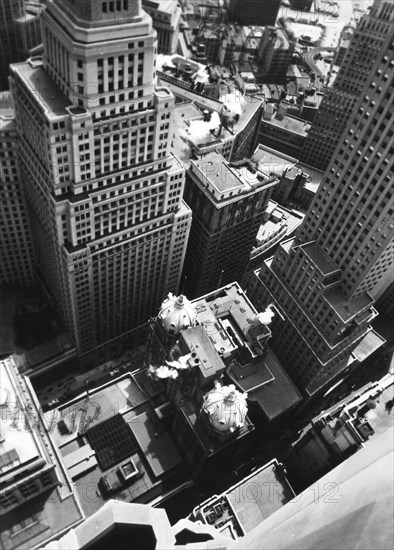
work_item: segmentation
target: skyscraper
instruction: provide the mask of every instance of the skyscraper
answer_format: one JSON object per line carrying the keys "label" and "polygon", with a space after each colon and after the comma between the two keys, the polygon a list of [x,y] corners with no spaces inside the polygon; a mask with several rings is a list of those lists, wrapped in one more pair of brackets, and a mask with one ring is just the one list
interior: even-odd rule
{"label": "skyscraper", "polygon": [[26,9],[25,0],[0,0],[0,34],[1,38],[0,45],[0,90],[8,90],[8,85],[9,65],[13,62],[21,61],[29,56],[34,54],[40,49],[41,41],[39,18],[40,8],[40,0],[30,3],[29,9]]}
{"label": "skyscraper", "polygon": [[391,2],[376,0],[369,12],[363,16],[353,34],[333,85],[325,94],[306,139],[299,158],[303,162],[324,171],[327,169],[338,142],[354,110],[355,105],[362,91],[365,81],[369,74],[388,33],[394,17],[391,7]]}
{"label": "skyscraper", "polygon": [[[369,323],[377,313],[372,306],[393,280],[394,220],[393,187],[394,87],[393,35],[391,27],[377,55],[376,61],[369,73],[350,120],[334,154],[330,168],[326,173],[296,238],[282,243],[274,257],[266,261],[260,272],[255,274],[252,291],[257,302],[274,301],[282,309],[286,322],[276,320],[273,325],[273,349],[298,385],[312,395],[335,376],[345,370],[352,360],[351,352],[371,328]],[[386,1],[380,13],[388,21],[393,19],[394,5]]]}
{"label": "skyscraper", "polygon": [[44,57],[12,66],[12,82],[21,147],[20,161],[23,173],[37,258],[37,277],[57,307],[81,355],[99,346],[115,340],[146,321],[159,306],[166,293],[177,290],[191,221],[191,212],[182,201],[185,174],[181,163],[169,153],[174,97],[165,87],[155,87],[156,34],[150,18],[141,8],[140,0],[74,2],[70,0],[54,0],[48,4],[43,14]]}
{"label": "skyscraper", "polygon": [[18,164],[18,137],[10,92],[0,92],[0,231],[1,235],[0,242],[0,285],[13,284],[28,286],[33,284],[33,252],[32,243],[21,176]]}
{"label": "skyscraper", "polygon": [[229,163],[217,152],[206,155],[201,161],[192,161],[188,171],[184,198],[193,211],[193,221],[185,260],[184,277],[184,285],[185,293],[193,298],[236,280],[241,281],[249,261],[249,256],[259,227],[263,220],[266,208],[274,186],[278,183],[277,177],[259,168],[258,163],[251,160],[242,160]]}

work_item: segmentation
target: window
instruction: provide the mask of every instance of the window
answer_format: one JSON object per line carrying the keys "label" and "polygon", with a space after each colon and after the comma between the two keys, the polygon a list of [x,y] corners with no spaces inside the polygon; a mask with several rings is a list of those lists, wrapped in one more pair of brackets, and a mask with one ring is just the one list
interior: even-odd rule
{"label": "window", "polygon": [[11,527],[10,532],[10,536],[14,536],[19,533],[23,530],[39,522],[36,514],[33,514],[33,515],[27,518],[26,518],[19,523]]}

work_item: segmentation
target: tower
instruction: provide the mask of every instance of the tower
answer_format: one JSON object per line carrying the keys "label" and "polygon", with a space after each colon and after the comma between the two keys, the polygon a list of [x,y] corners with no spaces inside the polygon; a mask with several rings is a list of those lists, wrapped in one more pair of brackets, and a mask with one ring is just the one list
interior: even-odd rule
{"label": "tower", "polygon": [[[317,392],[336,376],[346,370],[352,361],[351,352],[371,328],[369,324],[376,314],[373,304],[389,286],[393,276],[394,216],[393,199],[393,129],[394,125],[393,82],[394,71],[392,29],[388,29],[388,34],[367,77],[344,134],[334,153],[332,164],[326,173],[296,238],[282,243],[274,257],[266,261],[260,272],[256,272],[251,290],[257,303],[274,301],[281,309],[286,321],[273,323],[272,346],[296,383],[310,394]],[[387,2],[381,15],[392,21],[394,6]]]}
{"label": "tower", "polygon": [[144,323],[158,307],[167,291],[177,291],[191,219],[191,212],[182,201],[184,170],[179,161],[169,153],[174,97],[168,89],[156,86],[155,64],[156,36],[150,17],[143,11],[139,0],[73,2],[69,0],[55,0],[48,3],[43,15],[44,56],[12,66],[12,82],[16,111],[16,120],[21,143],[20,162],[24,177],[37,260],[37,277],[55,304],[81,355],[109,342],[114,346],[132,330]]}
{"label": "tower", "polygon": [[338,143],[354,111],[355,105],[362,91],[366,79],[370,72],[388,33],[394,18],[391,2],[376,0],[369,12],[363,16],[353,34],[332,88],[328,89],[315,116],[312,126],[306,138],[299,160],[320,170],[326,170]]}
{"label": "tower", "polygon": [[29,286],[33,284],[33,253],[31,237],[22,182],[18,164],[18,136],[15,122],[11,96],[10,92],[0,92],[0,230],[1,236],[0,243],[0,285],[17,284],[23,286]]}
{"label": "tower", "polygon": [[185,192],[185,199],[193,212],[193,222],[185,260],[184,277],[185,293],[193,297],[212,291],[219,287],[235,280],[241,281],[248,263],[250,253],[259,227],[263,220],[265,211],[274,186],[278,183],[276,176],[263,172],[253,160],[241,160],[229,163],[217,152],[206,155],[201,161],[192,161],[187,176]]}

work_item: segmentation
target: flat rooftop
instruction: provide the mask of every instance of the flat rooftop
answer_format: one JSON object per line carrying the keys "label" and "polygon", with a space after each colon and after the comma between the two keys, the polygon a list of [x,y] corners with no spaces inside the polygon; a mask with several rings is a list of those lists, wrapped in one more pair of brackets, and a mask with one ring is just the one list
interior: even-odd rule
{"label": "flat rooftop", "polygon": [[[85,391],[80,397],[73,400],[67,404],[47,413],[47,418],[53,429],[52,436],[56,444],[61,447],[76,437],[78,432],[83,433],[88,429],[118,414],[126,411],[130,409],[134,409],[148,401],[148,399],[143,393],[129,373],[114,382],[112,381],[95,390],[90,391],[88,396]],[[61,420],[65,423],[67,430],[61,431],[59,426],[55,427],[56,422]]]}
{"label": "flat rooftop", "polygon": [[262,124],[272,124],[276,126],[280,127],[290,132],[300,134],[298,135],[306,136],[311,127],[311,124],[302,120],[296,118],[289,115],[285,115],[284,118],[280,120],[275,114],[270,120],[266,120],[262,117]]}
{"label": "flat rooftop", "polygon": [[328,275],[335,272],[339,271],[339,268],[337,266],[324,251],[316,242],[311,242],[304,245],[301,245],[301,247],[304,252],[312,262],[319,270],[323,275]]}
{"label": "flat rooftop", "polygon": [[265,173],[252,161],[246,159],[240,161],[230,162],[226,161],[220,153],[215,152],[211,152],[198,161],[192,161],[190,167],[190,173],[195,175],[202,187],[207,189],[212,196],[218,201],[227,200],[235,197],[240,194],[251,192],[262,186],[273,185],[276,180],[273,175]]}
{"label": "flat rooftop", "polygon": [[201,504],[193,510],[193,517],[197,520],[201,520],[213,526],[221,532],[234,539],[241,537],[252,530],[263,521],[292,499],[295,495],[280,465],[275,458],[273,461],[258,469],[235,485],[228,489],[220,495],[215,496]]}
{"label": "flat rooftop", "polygon": [[353,355],[360,363],[368,357],[383,345],[387,341],[379,335],[376,331],[372,330],[358,343],[356,348],[352,352]]}
{"label": "flat rooftop", "polygon": [[300,213],[291,211],[273,201],[269,201],[268,207],[272,206],[269,214],[269,218],[265,223],[260,225],[256,238],[257,241],[263,241],[264,245],[266,240],[272,233],[272,235],[276,234],[279,228],[284,223],[286,227],[286,231],[285,235],[290,235],[302,222],[304,218],[304,215]]}
{"label": "flat rooftop", "polygon": [[40,59],[32,58],[26,62],[11,64],[11,71],[18,74],[26,86],[37,99],[44,112],[49,118],[52,117],[68,115],[66,108],[72,106],[72,103],[45,70]]}
{"label": "flat rooftop", "polygon": [[[245,533],[249,532],[277,510],[293,498],[295,495],[285,476],[279,474],[277,465],[274,463],[270,463],[227,491],[227,497]],[[242,495],[248,494],[250,498],[239,498],[240,493]]]}
{"label": "flat rooftop", "polygon": [[250,329],[250,325],[246,319],[254,319],[257,313],[254,307],[249,301],[239,285],[235,283],[233,283],[208,294],[192,302],[196,310],[198,320],[203,324],[207,325],[212,319],[211,312],[216,320],[229,316],[233,318],[242,334],[246,337]]}
{"label": "flat rooftop", "polygon": [[172,468],[182,463],[182,459],[168,434],[163,428],[160,422],[155,421],[146,411],[130,420],[129,425],[134,435],[139,446],[144,452],[145,457],[155,476],[159,477]]}
{"label": "flat rooftop", "polygon": [[252,157],[252,160],[258,163],[259,168],[264,172],[269,174],[272,173],[282,177],[284,171],[291,169],[297,163],[297,159],[294,157],[288,156],[266,146],[260,144],[255,151]]}
{"label": "flat rooftop", "polygon": [[287,410],[301,401],[302,397],[296,387],[286,373],[279,361],[270,348],[263,360],[259,360],[243,368],[238,365],[230,366],[227,374],[241,391],[247,391],[249,400],[257,402],[267,418],[271,421]]}
{"label": "flat rooftop", "polygon": [[343,295],[340,291],[341,290],[333,288],[328,295],[327,293],[324,297],[327,301],[335,310],[341,318],[345,321],[358,314],[364,309],[373,305],[374,301],[368,294],[363,294],[349,301],[345,299]]}
{"label": "flat rooftop", "polygon": [[213,378],[217,373],[221,373],[225,370],[225,365],[215,349],[214,345],[209,337],[209,334],[204,326],[200,325],[181,331],[181,338],[191,352],[195,352],[200,360],[198,367],[203,378]]}
{"label": "flat rooftop", "polygon": [[[168,484],[171,476],[172,488],[185,480],[182,465],[182,459],[162,423],[159,416],[137,384],[133,375],[129,373],[98,388],[82,395],[65,406],[47,413],[47,421],[67,467],[68,475],[75,481],[76,490],[81,499],[82,507],[86,515],[90,515],[98,510],[109,497],[128,502],[134,501],[148,502],[161,493],[163,480]],[[127,480],[121,479],[120,472],[122,468],[136,472]],[[112,488],[108,494],[102,490],[102,479],[105,475]],[[162,388],[151,387],[152,398],[158,393],[162,393]],[[90,487],[94,498],[86,498],[86,487]],[[146,386],[147,380],[139,373],[138,379]]]}

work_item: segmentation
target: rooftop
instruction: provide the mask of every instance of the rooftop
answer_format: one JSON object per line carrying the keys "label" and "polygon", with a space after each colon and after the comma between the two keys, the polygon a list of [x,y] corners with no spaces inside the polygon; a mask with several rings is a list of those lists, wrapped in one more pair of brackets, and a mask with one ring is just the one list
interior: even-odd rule
{"label": "rooftop", "polygon": [[255,151],[252,157],[252,160],[258,163],[259,168],[264,172],[268,174],[272,173],[280,177],[286,172],[296,165],[298,165],[296,158],[280,153],[280,152],[260,144]]}
{"label": "rooftop", "polygon": [[298,135],[306,136],[311,126],[310,124],[302,120],[296,118],[289,115],[284,115],[283,119],[279,119],[276,114],[269,120],[265,120],[263,117],[262,122],[264,124],[272,124],[280,127],[290,132],[300,134]]}
{"label": "rooftop", "polygon": [[200,361],[198,367],[203,378],[207,378],[211,379],[216,376],[221,374],[224,370],[225,366],[222,360],[218,354],[204,326],[198,324],[198,326],[186,329],[181,332],[181,341],[183,341],[189,350],[196,353]]}
{"label": "rooftop", "polygon": [[[66,464],[69,476],[73,479],[78,479],[76,486],[85,514],[90,515],[99,509],[107,498],[114,494],[118,500],[129,502],[135,500],[147,502],[162,492],[163,478],[174,477],[176,467],[182,465],[181,458],[173,444],[160,419],[161,413],[150,404],[149,399],[154,399],[154,395],[162,393],[162,387],[155,391],[153,386],[160,386],[160,382],[150,380],[152,384],[148,387],[148,380],[139,373],[138,380],[142,383],[144,388],[152,389],[150,398],[143,393],[132,374],[129,373],[94,390],[86,392],[68,404],[46,414],[47,422]],[[86,499],[86,486],[95,487],[94,498]],[[177,479],[172,481],[172,487],[178,483],[183,474],[177,471]]]}
{"label": "rooftop", "polygon": [[[360,314],[368,308],[372,307],[374,301],[369,295],[365,293],[350,300],[345,299],[339,288],[332,288],[330,292],[324,295],[325,300],[332,306],[343,321],[347,321],[351,318]],[[368,315],[370,315],[371,311],[367,311]]]}
{"label": "rooftop", "polygon": [[282,466],[275,459],[254,472],[235,485],[231,487],[219,496],[215,496],[206,501],[193,510],[192,518],[212,525],[221,532],[235,539],[243,536],[292,499],[295,495],[284,473]]}
{"label": "rooftop", "polygon": [[255,309],[241,289],[238,284],[234,283],[193,301],[198,321],[206,328],[209,345],[213,345],[217,353],[221,354],[227,369],[226,373],[240,390],[248,393],[248,398],[257,402],[268,419],[272,420],[300,401],[301,397],[298,391],[287,375],[272,351],[268,347],[265,355],[263,351],[271,334],[268,326],[263,322],[257,321],[258,315]]}
{"label": "rooftop", "polygon": [[27,61],[22,63],[16,63],[11,65],[11,72],[18,74],[29,90],[36,99],[46,115],[49,117],[63,116],[68,114],[67,107],[72,107],[72,103],[45,70],[41,58],[32,58]]}
{"label": "rooftop", "polygon": [[225,160],[222,155],[216,152],[211,152],[202,159],[197,161],[191,161],[190,173],[196,175],[200,184],[210,192],[217,201],[227,200],[240,194],[251,192],[263,186],[272,185],[276,182],[275,177],[270,174],[263,172],[253,161],[247,160],[243,160],[231,163]]}
{"label": "rooftop", "polygon": [[159,477],[167,471],[181,463],[182,460],[171,439],[160,422],[146,412],[132,418],[129,425],[133,433],[140,448],[144,450],[145,457],[155,476]]}
{"label": "rooftop", "polygon": [[268,247],[277,242],[276,236],[283,238],[291,235],[302,222],[304,218],[303,214],[289,210],[273,201],[269,201],[267,212],[269,216],[268,220],[264,223],[260,225],[256,238],[256,248],[252,251],[252,255],[256,255],[263,246],[265,251]]}
{"label": "rooftop", "polygon": [[339,271],[339,268],[337,266],[324,251],[316,242],[311,242],[301,246],[302,250],[315,265],[323,275],[328,275],[335,272]]}
{"label": "rooftop", "polygon": [[242,390],[248,392],[248,399],[252,401],[256,401],[265,415],[270,421],[276,418],[281,414],[301,401],[301,395],[286,373],[279,361],[270,348],[268,350],[263,360],[243,366],[239,365],[231,365],[227,373],[231,380]]}
{"label": "rooftop", "polygon": [[23,547],[35,548],[46,540],[79,523],[83,518],[82,511],[79,501],[73,493],[73,489],[49,432],[45,428],[41,410],[28,380],[19,374],[12,357],[0,362],[1,398],[0,477],[2,492],[18,490],[17,487],[26,485],[25,481],[30,480],[33,470],[36,475],[50,471],[54,466],[58,485],[54,488],[54,482],[49,483],[47,490],[38,490],[37,483],[35,487],[36,495],[30,499],[23,493],[28,502],[12,507],[9,511],[2,509],[2,517],[0,539],[0,546],[6,550]]}

